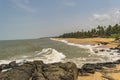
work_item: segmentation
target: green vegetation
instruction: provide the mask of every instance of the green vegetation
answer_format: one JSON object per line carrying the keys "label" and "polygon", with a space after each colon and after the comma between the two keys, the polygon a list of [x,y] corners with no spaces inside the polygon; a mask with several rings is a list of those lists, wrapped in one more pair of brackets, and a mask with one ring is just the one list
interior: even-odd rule
{"label": "green vegetation", "polygon": [[110,34],[112,35],[108,37],[110,38],[119,38],[120,36],[120,34]]}
{"label": "green vegetation", "polygon": [[106,27],[107,26],[100,26],[99,24],[97,28],[90,29],[92,30],[85,31],[81,30],[83,31],[72,32],[70,33],[66,33],[58,37],[63,38],[90,38],[97,37],[110,38],[116,38],[120,37],[120,25],[117,24],[113,26],[110,25]]}

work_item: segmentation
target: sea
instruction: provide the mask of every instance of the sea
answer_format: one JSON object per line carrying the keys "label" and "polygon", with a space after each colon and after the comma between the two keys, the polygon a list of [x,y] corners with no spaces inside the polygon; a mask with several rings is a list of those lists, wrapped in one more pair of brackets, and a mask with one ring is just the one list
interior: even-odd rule
{"label": "sea", "polygon": [[63,40],[59,40],[51,38],[40,38],[38,39],[34,39],[16,40],[1,40],[0,43],[0,64],[7,64],[12,61],[16,61],[18,63],[23,63],[27,61],[41,60],[45,63],[47,64],[47,63],[66,62],[73,62],[78,66],[76,67],[80,67],[86,63],[94,63],[112,61],[116,60],[120,58],[119,54],[120,54],[118,51],[114,50],[115,51],[110,51],[109,49],[105,49],[103,52],[101,49],[101,53],[99,50],[96,54],[95,51],[97,45],[84,45],[72,43],[70,43],[67,41]]}

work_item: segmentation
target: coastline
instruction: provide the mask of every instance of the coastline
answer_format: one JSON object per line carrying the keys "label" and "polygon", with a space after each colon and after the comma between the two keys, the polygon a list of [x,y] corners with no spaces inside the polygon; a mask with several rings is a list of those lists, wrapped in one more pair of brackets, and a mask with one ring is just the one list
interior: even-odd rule
{"label": "coastline", "polygon": [[[65,43],[67,43],[82,45],[84,46],[89,45],[93,46],[94,48],[107,50],[108,49],[112,48],[116,48],[118,44],[113,41],[116,39],[112,38],[86,38],[82,39],[70,38],[53,38],[56,40],[61,41]],[[110,68],[108,67],[103,67],[103,69],[101,70],[95,71],[95,73],[94,74],[88,73],[84,75],[81,76],[81,75],[78,76],[78,80],[120,80],[119,76],[120,74],[120,64],[115,64],[115,67]],[[111,61],[110,62],[113,62],[120,59],[115,59],[117,60]],[[101,44],[103,43],[108,43],[106,44]],[[103,62],[103,64],[105,63],[107,62]],[[112,63],[109,64],[111,65]],[[95,64],[97,64],[96,62]],[[96,45],[98,46],[95,46]]]}
{"label": "coastline", "polygon": [[93,45],[105,42],[107,43],[109,44],[107,44],[102,47],[106,47],[110,48],[118,46],[116,45],[118,44],[114,43],[115,38],[55,38],[53,39],[60,40],[64,40],[69,42],[72,43],[84,45]]}
{"label": "coastline", "polygon": [[76,46],[80,48],[88,49],[91,55],[89,56],[94,55],[95,55],[103,57],[106,57],[110,60],[104,61],[102,62],[109,62],[118,60],[120,56],[120,48],[118,48],[116,47],[120,44],[116,43],[115,44],[115,39],[113,38],[51,38],[51,40],[59,41],[68,44],[66,45]]}
{"label": "coastline", "polygon": [[[0,64],[0,80],[2,79],[9,78],[12,80],[11,78],[15,79],[13,80],[29,80],[27,79],[32,80],[33,78],[37,79],[41,79],[40,80],[43,78],[43,80],[46,80],[46,78],[50,78],[49,80],[83,80],[120,80],[119,78],[120,72],[120,59],[118,59],[114,61],[108,61],[100,62],[92,61],[93,63],[88,62],[84,63],[81,67],[79,67],[72,61],[68,61],[64,63],[63,61],[63,64],[60,60],[60,62],[46,63],[42,62],[44,61],[39,61],[39,59],[37,59],[37,60],[21,62],[13,61],[7,64]],[[63,39],[59,40],[59,39],[52,38],[52,40],[60,41],[66,43],[68,45],[85,48],[92,49],[93,52],[93,49],[97,49],[97,48],[101,49],[101,47],[105,50],[103,50],[99,53],[100,52],[92,54],[103,54],[103,57],[106,52],[107,48],[113,48],[113,46],[111,47],[104,47],[102,46],[106,46],[105,44],[99,43],[99,41],[93,44],[88,41],[88,44],[86,39],[86,43],[82,38],[83,42],[83,43],[80,44],[80,42],[73,43],[69,41]],[[54,52],[54,50],[52,49],[48,49],[48,51],[50,51]],[[41,52],[47,51],[46,50],[46,49],[42,51]],[[77,62],[81,64],[81,62],[79,61]],[[87,57],[90,58],[88,57],[93,58],[92,56]],[[73,75],[75,76],[77,77],[73,77]],[[41,54],[40,52],[38,55]],[[105,55],[108,56],[109,58],[109,55]],[[110,42],[112,42],[111,39]],[[113,57],[112,57],[113,59],[115,58]],[[110,55],[113,56],[115,55]],[[117,54],[116,56],[118,56]],[[49,55],[48,57],[50,57]],[[62,73],[62,77],[61,75]],[[109,51],[108,52],[109,54]],[[19,76],[19,79],[18,78]],[[63,79],[60,79],[61,78]]]}

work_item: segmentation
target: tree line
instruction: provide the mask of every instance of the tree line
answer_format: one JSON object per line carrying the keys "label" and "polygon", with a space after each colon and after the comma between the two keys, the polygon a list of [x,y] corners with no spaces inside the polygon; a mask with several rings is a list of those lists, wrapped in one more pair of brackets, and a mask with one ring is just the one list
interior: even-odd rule
{"label": "tree line", "polygon": [[114,24],[116,25],[111,26],[113,25],[106,26],[102,26],[98,25],[97,28],[92,28],[91,30],[85,31],[84,30],[75,32],[67,33],[63,33],[65,34],[58,36],[61,38],[90,38],[97,37],[110,38],[116,38],[120,37],[120,25],[118,24]]}

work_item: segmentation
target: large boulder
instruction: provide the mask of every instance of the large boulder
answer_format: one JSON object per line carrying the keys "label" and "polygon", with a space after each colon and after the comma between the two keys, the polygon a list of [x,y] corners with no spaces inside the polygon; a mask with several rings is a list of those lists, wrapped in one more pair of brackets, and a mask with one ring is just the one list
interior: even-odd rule
{"label": "large boulder", "polygon": [[48,65],[46,65],[43,69],[44,73],[48,78],[50,80],[77,80],[78,75],[78,71],[76,65],[73,63],[69,62],[67,63],[56,63]]}
{"label": "large boulder", "polygon": [[102,67],[112,68],[116,67],[115,63],[116,64],[120,63],[120,60],[119,60],[115,62],[111,62],[101,63],[93,63],[95,64],[88,63],[83,65],[81,69],[78,69],[80,75],[86,75],[86,73],[90,73],[94,74],[97,70],[102,70],[104,68]]}
{"label": "large boulder", "polygon": [[12,68],[12,69],[2,73],[1,71],[0,75],[0,80],[29,80],[29,78],[32,74],[34,71],[34,69],[33,64],[29,63],[26,63],[22,65],[21,66]]}
{"label": "large boulder", "polygon": [[0,67],[0,72],[5,69],[14,68],[12,67],[17,67],[19,65],[15,62],[17,61],[13,61],[8,64],[1,64]]}
{"label": "large boulder", "polygon": [[[0,75],[0,80],[77,80],[78,74],[78,70],[75,64],[70,62],[64,63],[57,63],[49,64],[45,64],[41,61],[36,61],[32,62],[28,62],[23,64],[23,65],[11,67],[13,68],[5,72],[1,72]],[[14,64],[15,63],[11,64],[13,66]]]}

